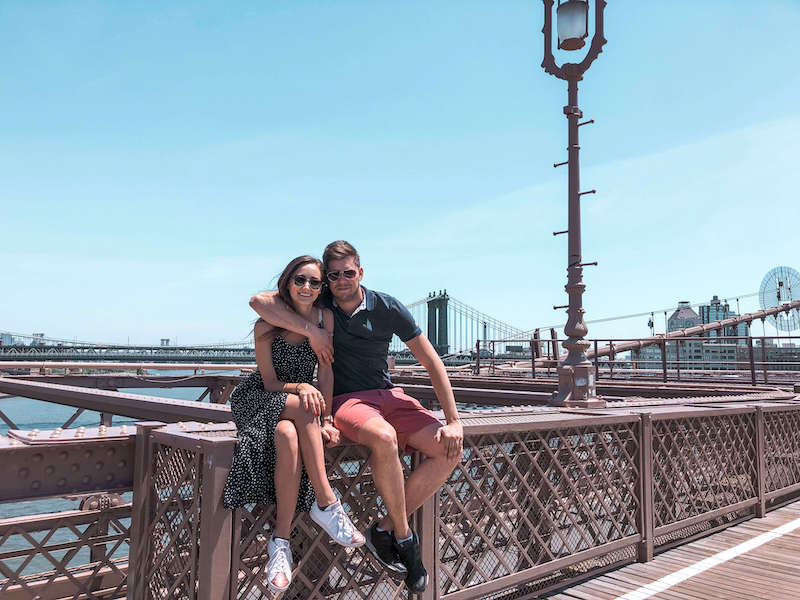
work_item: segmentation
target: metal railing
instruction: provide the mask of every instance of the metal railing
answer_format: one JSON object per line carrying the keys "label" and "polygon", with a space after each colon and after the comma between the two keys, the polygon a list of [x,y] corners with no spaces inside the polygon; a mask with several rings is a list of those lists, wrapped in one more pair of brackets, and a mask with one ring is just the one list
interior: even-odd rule
{"label": "metal railing", "polygon": [[[633,406],[581,412],[535,407],[463,413],[465,438],[463,459],[440,491],[413,516],[431,577],[425,600],[523,599],[624,562],[650,559],[656,550],[753,516],[763,516],[769,508],[800,493],[800,406],[785,393],[764,393],[751,402],[671,406]],[[0,520],[0,595],[4,599],[54,598],[208,599],[219,600],[271,598],[262,578],[274,507],[257,505],[231,512],[222,506],[221,493],[236,441],[226,405],[169,401],[118,393],[0,378],[0,391],[57,402],[90,405],[143,420],[164,416],[174,424],[140,423],[135,431],[87,429],[83,437],[68,429],[54,437],[48,430],[16,439],[0,438],[0,502],[15,502],[67,496],[84,500],[80,508],[52,514],[27,514]],[[283,598],[308,599],[407,598],[403,583],[390,579],[365,550],[347,550],[332,543],[304,513],[295,519],[292,542],[296,560],[295,582]],[[327,467],[332,484],[360,530],[384,510],[373,483],[366,448],[350,444],[327,450]],[[406,457],[407,469],[418,457]]]}
{"label": "metal railing", "polygon": [[[753,384],[786,383],[800,375],[800,336],[719,336],[711,337],[676,337],[660,340],[658,344],[649,343],[640,349],[616,350],[644,340],[633,338],[604,338],[590,339],[589,359],[594,363],[596,378],[650,378],[665,381],[702,380],[717,377],[736,378]],[[476,349],[470,354],[473,365],[473,372],[491,375],[520,373],[530,373],[534,377],[555,376],[555,368],[563,357],[558,350],[565,339],[554,336],[548,339],[533,339],[524,343],[519,340],[482,340],[476,343]],[[605,353],[598,352],[605,347]]]}
{"label": "metal railing", "polygon": [[[778,499],[800,493],[800,428],[800,405],[771,403],[747,406],[716,406],[649,409],[638,414],[611,410],[589,415],[538,410],[515,414],[485,413],[465,416],[464,458],[439,493],[414,516],[432,577],[425,598],[460,600],[528,597],[618,563],[651,559],[656,549],[764,512]],[[150,468],[136,486],[148,486],[146,507],[135,515],[151,515],[144,527],[134,518],[134,529],[144,545],[133,544],[143,565],[141,598],[191,598],[194,589],[198,598],[270,598],[262,577],[273,507],[257,506],[232,513],[221,506],[219,496],[235,441],[224,428],[195,432],[189,424],[188,430],[140,428],[140,436],[147,436]],[[294,523],[293,543],[298,557],[294,582],[284,599],[406,598],[402,584],[389,578],[365,550],[348,551],[334,544],[303,514]],[[357,525],[363,529],[383,508],[373,485],[364,448],[350,444],[328,452],[328,467],[334,486]],[[217,544],[203,543],[203,529]]]}

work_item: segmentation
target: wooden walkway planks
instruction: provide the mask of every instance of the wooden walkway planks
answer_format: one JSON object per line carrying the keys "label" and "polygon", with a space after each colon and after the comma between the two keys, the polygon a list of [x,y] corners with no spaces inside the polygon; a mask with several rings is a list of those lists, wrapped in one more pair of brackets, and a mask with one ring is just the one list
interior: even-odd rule
{"label": "wooden walkway planks", "polygon": [[734,600],[754,599],[775,600],[800,600],[800,501],[769,513],[765,519],[754,519],[659,555],[652,562],[632,564],[548,597],[552,600]]}

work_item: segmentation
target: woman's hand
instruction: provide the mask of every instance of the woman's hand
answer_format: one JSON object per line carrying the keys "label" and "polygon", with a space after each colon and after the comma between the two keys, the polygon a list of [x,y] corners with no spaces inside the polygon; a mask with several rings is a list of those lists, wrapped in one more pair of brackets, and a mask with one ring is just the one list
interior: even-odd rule
{"label": "woman's hand", "polygon": [[341,441],[341,436],[340,431],[329,421],[327,421],[322,424],[321,431],[322,438],[325,446],[329,448],[338,445]]}
{"label": "woman's hand", "polygon": [[325,406],[325,401],[321,392],[311,384],[305,383],[301,383],[297,385],[297,394],[300,399],[302,405],[306,411],[318,416],[323,413]]}

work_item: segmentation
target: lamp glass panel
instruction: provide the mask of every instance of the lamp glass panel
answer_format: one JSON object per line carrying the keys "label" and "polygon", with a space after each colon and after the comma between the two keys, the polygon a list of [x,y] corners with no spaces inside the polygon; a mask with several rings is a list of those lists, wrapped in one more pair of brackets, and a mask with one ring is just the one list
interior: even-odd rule
{"label": "lamp glass panel", "polygon": [[587,28],[588,10],[588,2],[585,0],[568,0],[557,7],[557,27],[559,42],[557,47],[567,50],[575,50],[584,46],[584,41],[588,34]]}

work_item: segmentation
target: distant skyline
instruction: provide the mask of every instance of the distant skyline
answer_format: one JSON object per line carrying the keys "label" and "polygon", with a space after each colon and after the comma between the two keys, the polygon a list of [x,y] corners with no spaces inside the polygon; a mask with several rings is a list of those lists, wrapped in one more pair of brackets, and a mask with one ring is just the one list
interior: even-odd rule
{"label": "distant skyline", "polygon": [[[68,3],[7,1],[0,4],[0,36],[4,58],[0,116],[0,329],[57,338],[157,344],[163,336],[186,344],[245,339],[255,316],[246,303],[252,293],[269,288],[284,265],[298,253],[320,254],[327,241],[348,238],[361,252],[366,284],[410,303],[438,289],[521,329],[565,323],[566,315],[551,306],[566,303],[566,238],[551,235],[566,226],[566,170],[551,168],[566,155],[565,84],[542,71],[542,2],[363,2],[347,1]],[[786,28],[800,20],[800,4],[791,0],[650,3],[610,0],[606,11],[607,45],[580,85],[580,105],[594,125],[582,128],[582,186],[599,192],[583,199],[583,259],[600,263],[585,270],[587,321],[721,298],[756,292],[768,269],[784,264],[798,269],[796,163],[800,154],[799,47]],[[645,336],[647,317],[589,325],[589,337]],[[757,310],[757,297],[741,301],[741,312]]]}

